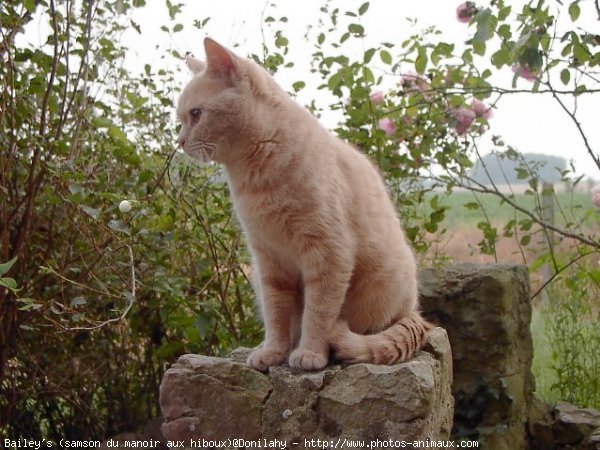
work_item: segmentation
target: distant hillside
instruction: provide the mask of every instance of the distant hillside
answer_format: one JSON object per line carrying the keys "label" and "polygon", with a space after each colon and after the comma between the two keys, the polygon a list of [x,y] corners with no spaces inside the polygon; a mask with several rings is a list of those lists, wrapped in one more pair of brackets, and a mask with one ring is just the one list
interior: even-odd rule
{"label": "distant hillside", "polygon": [[[527,179],[519,179],[517,170],[519,163],[506,158],[502,159],[499,155],[491,154],[482,157],[482,161],[477,161],[470,172],[470,176],[480,183],[486,184],[490,184],[488,173],[492,180],[496,184],[520,184],[527,183]],[[543,181],[552,182],[559,182],[561,178],[559,171],[566,169],[567,163],[565,158],[548,155],[528,153],[522,155],[531,167],[536,166],[539,176]],[[488,174],[483,168],[485,164]]]}

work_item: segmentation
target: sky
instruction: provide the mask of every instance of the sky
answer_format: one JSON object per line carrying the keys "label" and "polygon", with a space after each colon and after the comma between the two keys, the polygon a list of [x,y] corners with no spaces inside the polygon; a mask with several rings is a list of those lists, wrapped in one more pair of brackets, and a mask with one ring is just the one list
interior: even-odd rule
{"label": "sky", "polygon": [[[141,26],[141,35],[132,28],[122,36],[131,50],[128,59],[134,71],[136,64],[150,62],[155,66],[175,64],[172,59],[161,58],[165,48],[174,48],[183,54],[189,50],[202,60],[203,54],[202,38],[209,36],[226,46],[238,45],[235,50],[240,56],[254,53],[261,54],[262,35],[270,33],[263,25],[262,18],[270,15],[276,17],[286,16],[289,20],[283,27],[290,42],[290,60],[294,61],[295,68],[275,74],[278,82],[290,92],[293,81],[306,80],[307,86],[297,100],[305,104],[315,97],[320,97],[324,107],[328,100],[325,92],[316,90],[319,80],[310,74],[310,62],[313,49],[304,36],[309,26],[317,27],[323,0],[179,0],[186,5],[176,20],[184,25],[184,31],[169,35],[159,29],[169,20],[164,0],[147,0],[146,7],[136,10],[134,20]],[[525,153],[545,153],[573,160],[578,173],[600,180],[600,173],[588,154],[574,125],[550,95],[512,94],[501,98],[490,122],[491,128],[479,144],[484,153],[492,149],[491,134],[502,136],[504,142]],[[474,32],[469,26],[456,20],[455,11],[460,1],[440,0],[401,1],[395,0],[371,0],[368,12],[361,19],[367,34],[364,43],[344,51],[362,53],[363,48],[385,41],[400,43],[411,35],[426,27],[434,25],[441,31],[441,39],[461,46]],[[600,154],[600,99],[598,94],[579,96],[577,108],[579,118],[593,149]],[[582,13],[578,25],[600,35],[600,23],[590,1],[581,1]],[[356,11],[365,0],[330,0],[330,10],[337,6],[343,11],[349,10]],[[494,84],[510,88],[513,76],[509,68],[505,67],[491,79]],[[324,113],[321,120],[332,129],[339,117],[332,113]],[[210,21],[201,31],[192,26],[193,20],[202,20],[209,17]],[[568,17],[560,17],[559,27],[572,27]],[[525,80],[519,79],[517,88],[528,89],[532,85]],[[184,69],[181,73],[182,88],[190,77]],[[407,17],[418,19],[415,28],[408,23]],[[527,2],[507,1],[515,8]]]}

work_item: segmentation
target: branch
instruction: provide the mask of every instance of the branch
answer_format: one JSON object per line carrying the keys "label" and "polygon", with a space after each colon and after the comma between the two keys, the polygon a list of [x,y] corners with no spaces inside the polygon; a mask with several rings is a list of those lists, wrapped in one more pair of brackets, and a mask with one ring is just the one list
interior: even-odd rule
{"label": "branch", "polygon": [[[513,200],[498,190],[490,189],[481,183],[469,177],[465,177],[468,181],[476,185],[457,182],[458,186],[469,190],[483,194],[493,194],[500,198],[514,209],[524,214],[540,226],[553,231],[564,237],[573,239],[596,249],[600,250],[600,241],[595,241],[585,237],[559,228],[539,218],[529,211],[518,204]],[[436,181],[444,182],[443,178]]]}
{"label": "branch", "polygon": [[[131,287],[130,292],[128,296],[128,303],[125,309],[120,316],[114,318],[108,319],[96,325],[88,327],[70,327],[63,331],[79,331],[83,330],[88,331],[98,329],[103,327],[111,323],[119,322],[123,320],[127,315],[135,302],[136,298],[136,283],[135,264],[133,252],[131,245],[126,245],[128,250],[130,259],[131,275]],[[73,283],[77,284],[76,282]]]}
{"label": "branch", "polygon": [[13,26],[8,33],[4,34],[0,28],[0,32],[3,37],[3,42],[0,42],[0,56],[1,56],[12,47],[15,38],[18,33],[23,30],[24,26],[33,19],[33,13],[37,8],[41,0],[34,0],[34,10],[31,12],[27,11],[21,16],[19,21],[14,22]]}
{"label": "branch", "polygon": [[591,147],[587,137],[580,123],[577,119],[574,113],[571,112],[564,103],[558,96],[558,91],[552,91],[552,94],[561,107],[567,114],[571,118],[579,132],[582,138],[587,151],[592,158],[592,159],[600,171],[600,156],[595,154]]}
{"label": "branch", "polygon": [[591,253],[587,254],[580,254],[565,265],[559,269],[555,271],[555,273],[547,280],[532,294],[530,298],[533,299],[543,291],[547,286],[553,282],[555,278],[571,266],[580,260],[590,255]]}
{"label": "branch", "polygon": [[[40,144],[38,143],[34,150],[27,180],[26,205],[19,227],[19,231],[13,244],[11,256],[19,254],[28,233],[31,220],[33,215],[34,201],[40,183],[36,183],[45,172],[43,167],[36,176],[36,167],[42,151]],[[45,139],[47,120],[46,116],[48,109],[50,96],[56,74],[59,59],[58,38],[58,27],[54,0],[50,0],[50,10],[52,18],[52,24],[54,35],[53,43],[54,51],[52,65],[49,79],[42,103],[40,119],[39,136],[42,141]]]}

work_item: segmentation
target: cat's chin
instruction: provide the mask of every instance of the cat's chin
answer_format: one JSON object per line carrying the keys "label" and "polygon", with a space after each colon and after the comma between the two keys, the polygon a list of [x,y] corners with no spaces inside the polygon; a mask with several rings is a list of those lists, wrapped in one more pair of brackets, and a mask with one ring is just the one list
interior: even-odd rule
{"label": "cat's chin", "polygon": [[193,160],[202,165],[208,165],[213,163],[213,161],[211,157],[205,152],[200,152],[200,153],[192,155],[187,154],[193,159]]}
{"label": "cat's chin", "polygon": [[216,151],[216,148],[211,146],[207,148],[206,146],[198,147],[200,146],[195,146],[188,149],[184,149],[185,153],[192,159],[197,162],[201,164],[212,164],[214,161],[213,157]]}

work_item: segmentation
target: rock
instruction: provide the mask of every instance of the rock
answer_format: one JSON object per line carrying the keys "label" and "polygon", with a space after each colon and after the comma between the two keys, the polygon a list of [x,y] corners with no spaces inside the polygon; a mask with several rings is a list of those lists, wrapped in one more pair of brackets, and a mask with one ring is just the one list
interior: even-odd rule
{"label": "rock", "polygon": [[125,448],[150,448],[162,450],[167,448],[167,443],[162,433],[161,429],[163,421],[162,416],[151,420],[146,423],[141,432],[135,432],[121,433],[103,441],[99,448],[102,449]]}
{"label": "rock", "polygon": [[598,448],[588,446],[593,440],[593,434],[600,432],[600,411],[589,408],[581,409],[566,402],[560,401],[555,406],[553,412],[555,419],[553,430],[556,441],[557,447],[569,445],[575,448]]}
{"label": "rock", "polygon": [[184,355],[165,373],[160,390],[160,403],[164,419],[163,432],[167,440],[224,440],[238,438],[250,440],[262,438],[284,440],[291,446],[294,441],[305,447],[304,439],[338,439],[383,440],[448,439],[452,425],[453,401],[451,394],[452,372],[451,353],[446,332],[438,327],[431,332],[427,345],[408,362],[390,366],[363,364],[345,366],[335,365],[316,372],[300,372],[285,366],[271,368],[266,375],[250,368],[243,362],[249,350],[239,349],[228,358],[216,358],[194,355]]}
{"label": "rock", "polygon": [[530,412],[529,436],[530,450],[544,450],[548,449],[563,450],[600,450],[600,411],[589,408],[582,409],[563,401],[558,402],[553,408],[536,399],[532,404],[532,408]]}
{"label": "rock", "polygon": [[551,406],[536,398],[533,398],[529,408],[528,427],[530,446],[531,450],[541,450],[554,448],[555,440],[553,428],[554,424]]}
{"label": "rock", "polygon": [[264,375],[241,363],[219,358],[188,354],[183,356],[164,374],[160,389],[160,404],[164,421],[162,428],[163,433],[168,440],[184,440],[195,439],[200,436],[209,440],[234,436],[246,439],[256,439],[260,437],[260,428],[255,425],[261,423],[262,407],[272,390],[272,385]]}
{"label": "rock", "polygon": [[453,353],[454,377],[452,392],[456,401],[453,434],[456,439],[464,438],[478,440],[482,447],[497,450],[525,449],[527,415],[535,384],[531,373],[532,345],[530,330],[531,310],[527,267],[514,265],[487,265],[460,264],[446,269],[432,269],[420,271],[421,303],[425,317],[447,330]]}

